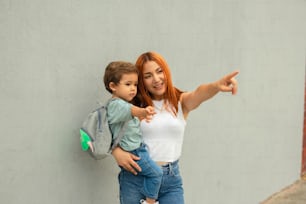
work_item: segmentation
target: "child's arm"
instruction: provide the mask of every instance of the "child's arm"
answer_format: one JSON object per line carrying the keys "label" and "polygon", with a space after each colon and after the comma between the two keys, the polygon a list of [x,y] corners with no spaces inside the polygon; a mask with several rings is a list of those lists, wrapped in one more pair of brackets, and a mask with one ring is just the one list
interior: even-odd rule
{"label": "child's arm", "polygon": [[150,121],[152,117],[155,113],[154,108],[151,106],[147,106],[146,108],[142,108],[132,105],[131,110],[131,114],[134,116],[139,118],[140,120],[145,119],[146,121]]}

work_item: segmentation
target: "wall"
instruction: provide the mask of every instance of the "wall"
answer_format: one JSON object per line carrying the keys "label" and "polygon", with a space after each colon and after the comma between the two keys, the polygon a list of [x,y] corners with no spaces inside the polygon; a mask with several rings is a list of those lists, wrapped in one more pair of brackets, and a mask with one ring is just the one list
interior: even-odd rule
{"label": "wall", "polygon": [[127,1],[113,0],[71,1],[65,0],[39,1],[14,0],[0,2],[0,120],[1,126],[0,159],[0,202],[13,204],[24,203],[34,204],[105,203],[118,203],[117,167],[112,157],[99,162],[92,161],[80,150],[78,129],[86,114],[107,96],[101,80],[105,66],[112,60],[122,60],[135,61],[138,55],[149,50],[154,50],[164,55],[172,69],[175,84],[183,90],[192,90],[201,83],[211,82],[236,69],[240,70],[239,79],[239,94],[233,97],[228,94],[221,94],[203,104],[189,116],[181,164],[181,169],[184,180],[186,203],[234,204],[257,203],[299,178],[301,166],[304,91],[306,30],[306,2],[302,0],[284,1],[239,0],[171,1]]}

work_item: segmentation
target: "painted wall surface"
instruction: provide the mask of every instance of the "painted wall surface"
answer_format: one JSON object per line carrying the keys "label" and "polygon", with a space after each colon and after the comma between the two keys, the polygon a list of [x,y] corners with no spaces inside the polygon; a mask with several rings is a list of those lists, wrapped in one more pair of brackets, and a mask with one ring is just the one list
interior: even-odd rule
{"label": "painted wall surface", "polygon": [[238,95],[233,97],[228,94],[220,94],[203,104],[189,115],[180,165],[184,182],[186,203],[233,204],[256,204],[299,178],[301,166],[306,40],[306,0],[285,1],[239,0],[140,1],[100,0],[84,1],[57,0],[7,1],[1,0],[0,5],[0,120],[1,127],[0,154],[0,203],[21,204],[79,204],[83,203],[100,204],[119,204],[117,176],[119,169],[112,157],[98,162],[92,160],[80,149],[78,129],[87,113],[97,106],[97,102],[109,96],[104,89],[101,79],[106,65],[112,60],[125,60],[134,62],[141,53],[151,50],[161,53],[167,60],[171,68],[176,86],[184,90],[194,90],[198,84],[211,82],[236,69],[240,70]]}

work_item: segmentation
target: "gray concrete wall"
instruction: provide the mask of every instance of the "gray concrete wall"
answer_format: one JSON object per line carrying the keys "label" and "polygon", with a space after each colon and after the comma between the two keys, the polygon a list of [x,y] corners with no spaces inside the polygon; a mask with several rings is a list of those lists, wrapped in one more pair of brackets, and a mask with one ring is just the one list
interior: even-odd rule
{"label": "gray concrete wall", "polygon": [[302,0],[284,1],[241,0],[139,1],[102,0],[84,1],[52,0],[46,1],[2,0],[0,4],[0,115],[1,132],[0,151],[0,203],[23,204],[118,203],[117,167],[112,157],[99,162],[92,161],[80,150],[78,129],[85,116],[99,101],[108,96],[105,91],[101,79],[105,66],[112,60],[125,60],[134,61],[143,51],[154,50],[164,55],[172,69],[175,84],[183,90],[193,90],[198,84],[212,81],[236,69],[240,70],[239,81],[239,93],[235,98],[223,93],[204,104],[189,116],[181,162],[181,166],[185,189],[186,203],[235,204],[255,204],[299,178],[301,159],[306,43],[306,2]]}

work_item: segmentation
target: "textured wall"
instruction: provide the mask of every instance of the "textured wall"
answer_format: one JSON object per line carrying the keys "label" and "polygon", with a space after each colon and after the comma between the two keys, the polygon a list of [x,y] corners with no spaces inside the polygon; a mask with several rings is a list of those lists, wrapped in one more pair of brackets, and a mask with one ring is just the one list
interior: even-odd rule
{"label": "textured wall", "polygon": [[183,90],[192,90],[201,83],[213,81],[235,69],[240,70],[239,81],[239,94],[234,97],[222,93],[196,109],[189,117],[180,169],[184,178],[186,203],[234,204],[257,203],[299,178],[301,163],[306,37],[306,4],[305,0],[281,1],[240,0],[140,1],[101,0],[85,1],[52,0],[12,1],[0,1],[0,121],[1,125],[0,160],[0,203],[23,204],[118,203],[117,166],[111,157],[100,162],[91,161],[80,149],[78,129],[86,114],[101,100],[107,96],[101,80],[104,68],[111,60],[126,60],[134,62],[138,55],[145,51],[154,50],[163,54],[172,69],[175,84]]}

